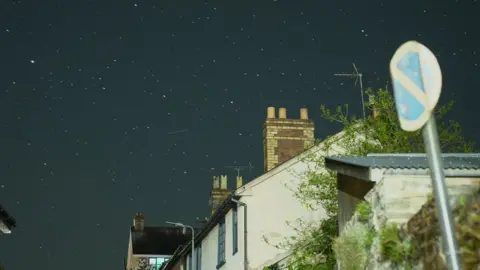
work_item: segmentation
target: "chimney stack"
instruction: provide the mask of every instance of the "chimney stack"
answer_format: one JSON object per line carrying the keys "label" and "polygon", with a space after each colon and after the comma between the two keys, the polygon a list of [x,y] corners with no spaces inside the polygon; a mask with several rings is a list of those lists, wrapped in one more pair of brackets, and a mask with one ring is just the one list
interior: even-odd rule
{"label": "chimney stack", "polygon": [[268,107],[267,110],[267,119],[273,119],[277,118],[275,116],[275,107]]}
{"label": "chimney stack", "polygon": [[264,139],[264,171],[267,172],[294,157],[304,151],[314,143],[314,122],[308,118],[308,112],[307,108],[300,108],[300,119],[287,119],[287,112],[286,108],[279,108],[279,113],[278,118],[275,118],[275,111],[274,107],[269,107],[267,111],[267,118],[264,125],[263,135]]}
{"label": "chimney stack", "polygon": [[133,220],[135,232],[143,232],[144,228],[144,217],[143,213],[138,212],[134,217],[134,220]]}
{"label": "chimney stack", "polygon": [[300,111],[300,119],[303,120],[308,120],[308,109],[306,108],[301,108]]}
{"label": "chimney stack", "polygon": [[243,184],[243,177],[241,176],[237,176],[236,179],[236,187],[237,189],[241,187]]}
{"label": "chimney stack", "polygon": [[224,201],[230,194],[230,193],[227,187],[227,178],[226,174],[221,176],[214,176],[213,179],[213,187],[210,198],[210,204],[212,208],[211,210],[211,214],[213,215],[217,209]]}

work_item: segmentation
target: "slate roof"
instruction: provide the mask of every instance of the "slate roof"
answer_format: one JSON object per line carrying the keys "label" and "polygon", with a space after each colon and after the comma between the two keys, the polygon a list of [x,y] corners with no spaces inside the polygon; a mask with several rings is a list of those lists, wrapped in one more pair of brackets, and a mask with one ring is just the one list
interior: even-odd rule
{"label": "slate roof", "polygon": [[[393,169],[427,169],[429,168],[426,154],[370,154],[367,156],[333,156],[325,158],[327,163],[336,162],[350,165],[358,167],[370,168]],[[480,153],[469,154],[457,153],[451,153],[449,154],[442,154],[442,157],[445,169],[480,170]]]}
{"label": "slate roof", "polygon": [[176,250],[179,246],[187,244],[191,239],[191,231],[187,230],[187,234],[183,234],[183,229],[174,227],[144,227],[143,232],[135,232],[133,225],[131,228],[132,242],[133,254],[150,255],[173,255]]}
{"label": "slate roof", "polygon": [[3,208],[1,204],[0,205],[0,220],[5,226],[11,230],[12,229],[16,227],[16,222],[14,218],[8,214],[8,212]]}

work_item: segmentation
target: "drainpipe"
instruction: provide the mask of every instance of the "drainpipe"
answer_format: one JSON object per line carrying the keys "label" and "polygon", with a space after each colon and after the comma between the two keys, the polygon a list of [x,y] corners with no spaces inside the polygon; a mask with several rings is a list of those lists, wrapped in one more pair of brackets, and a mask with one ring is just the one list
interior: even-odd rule
{"label": "drainpipe", "polygon": [[247,246],[248,248],[247,241],[247,204],[244,203],[232,198],[231,201],[239,205],[244,207],[244,270],[248,270],[249,269],[248,265],[249,263],[248,264]]}

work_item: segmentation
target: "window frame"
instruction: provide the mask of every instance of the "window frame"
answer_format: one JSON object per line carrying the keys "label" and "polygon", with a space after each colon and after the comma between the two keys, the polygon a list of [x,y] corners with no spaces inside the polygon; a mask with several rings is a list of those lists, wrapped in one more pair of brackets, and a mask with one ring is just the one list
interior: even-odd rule
{"label": "window frame", "polygon": [[225,232],[227,231],[225,229],[226,221],[224,216],[223,218],[218,224],[218,233],[217,254],[217,268],[221,267],[226,261],[226,253],[225,255],[226,248],[225,243],[226,245],[226,236]]}
{"label": "window frame", "polygon": [[[168,261],[168,258],[160,257],[149,257],[148,260],[148,264],[150,267],[154,267],[154,269],[160,269],[164,262]],[[151,260],[154,260],[155,263],[153,264],[152,265]],[[160,264],[159,261],[162,261]]]}
{"label": "window frame", "polygon": [[196,262],[195,267],[196,265],[196,270],[201,270],[201,264],[202,252],[202,248],[201,244],[197,247],[196,252]]}
{"label": "window frame", "polygon": [[238,209],[237,207],[233,207],[232,210],[232,248],[233,250],[232,255],[235,255],[238,251]]}

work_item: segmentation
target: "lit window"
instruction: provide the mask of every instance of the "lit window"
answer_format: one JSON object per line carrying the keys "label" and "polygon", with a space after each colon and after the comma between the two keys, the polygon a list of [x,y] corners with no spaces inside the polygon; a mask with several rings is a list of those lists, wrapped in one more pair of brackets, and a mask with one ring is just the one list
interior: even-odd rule
{"label": "lit window", "polygon": [[150,266],[155,270],[160,269],[161,265],[169,259],[166,258],[150,258],[149,261],[149,266]]}

